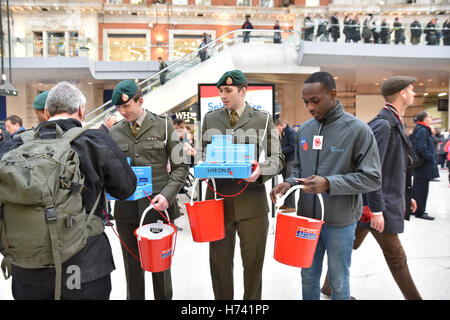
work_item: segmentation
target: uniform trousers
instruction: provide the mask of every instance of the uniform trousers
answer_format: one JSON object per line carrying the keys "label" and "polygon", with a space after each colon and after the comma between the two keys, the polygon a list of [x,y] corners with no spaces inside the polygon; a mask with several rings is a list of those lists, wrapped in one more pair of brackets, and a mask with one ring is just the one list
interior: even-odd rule
{"label": "uniform trousers", "polygon": [[[126,276],[127,288],[127,300],[145,300],[145,272],[142,268],[140,262],[134,257],[122,246],[122,251]],[[162,272],[152,273],[153,289],[155,300],[172,300],[172,290],[171,273],[170,268]],[[125,244],[136,257],[139,257],[139,250],[136,236],[134,235],[134,231],[139,227],[139,223],[125,223],[121,221],[117,221],[117,230],[122,240]]]}
{"label": "uniform trousers", "polygon": [[267,214],[243,220],[233,220],[225,222],[225,235],[224,239],[216,241],[210,243],[210,267],[213,289],[216,300],[233,300],[234,296],[233,275],[233,265],[236,236],[236,232],[239,237],[242,261],[243,264],[244,292],[243,300],[260,300],[262,291],[262,274],[269,223]]}

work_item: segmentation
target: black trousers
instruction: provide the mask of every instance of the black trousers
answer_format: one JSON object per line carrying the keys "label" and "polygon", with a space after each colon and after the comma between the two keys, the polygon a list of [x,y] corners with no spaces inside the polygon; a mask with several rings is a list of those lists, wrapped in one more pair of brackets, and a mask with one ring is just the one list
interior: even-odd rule
{"label": "black trousers", "polygon": [[[61,296],[61,300],[109,300],[111,289],[111,281],[110,274],[109,274],[101,278],[87,283],[82,283],[80,289],[68,289],[67,286],[62,285]],[[15,300],[54,300],[55,290],[54,284],[49,284],[44,286],[38,285],[29,285],[21,283],[13,278],[12,281],[12,293]]]}
{"label": "black trousers", "polygon": [[413,197],[416,201],[417,205],[417,209],[415,213],[416,216],[421,215],[425,213],[426,205],[429,189],[429,184],[430,180],[426,178],[422,178],[414,177],[413,188]]}

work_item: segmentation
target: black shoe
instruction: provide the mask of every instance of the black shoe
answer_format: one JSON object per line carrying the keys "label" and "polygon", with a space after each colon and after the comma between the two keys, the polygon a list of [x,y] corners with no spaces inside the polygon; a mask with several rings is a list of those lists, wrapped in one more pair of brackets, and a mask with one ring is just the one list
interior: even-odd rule
{"label": "black shoe", "polygon": [[417,215],[416,213],[416,218],[418,218],[428,220],[433,220],[436,218],[434,217],[429,216],[427,213],[423,213],[425,214]]}
{"label": "black shoe", "polygon": [[184,229],[176,225],[175,226],[177,230],[177,231],[181,231]]}

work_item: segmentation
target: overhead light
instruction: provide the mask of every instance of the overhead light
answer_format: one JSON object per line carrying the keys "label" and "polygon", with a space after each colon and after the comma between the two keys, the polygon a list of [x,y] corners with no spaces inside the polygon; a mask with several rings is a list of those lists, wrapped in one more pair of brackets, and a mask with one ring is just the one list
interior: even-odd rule
{"label": "overhead light", "polygon": [[432,82],[432,79],[427,79],[428,82]]}
{"label": "overhead light", "polygon": [[424,84],[425,83],[421,82],[420,81],[419,86],[423,86]]}
{"label": "overhead light", "polygon": [[438,94],[439,97],[444,96],[448,95],[447,94],[446,92],[443,92]]}
{"label": "overhead light", "polygon": [[340,79],[336,76],[333,78],[336,80]]}
{"label": "overhead light", "polygon": [[427,96],[429,95],[429,93],[425,93],[422,95]]}

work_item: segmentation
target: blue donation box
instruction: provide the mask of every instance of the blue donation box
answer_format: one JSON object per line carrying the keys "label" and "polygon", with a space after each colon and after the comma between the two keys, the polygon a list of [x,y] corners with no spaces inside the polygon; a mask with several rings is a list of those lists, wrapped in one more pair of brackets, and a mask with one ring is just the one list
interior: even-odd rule
{"label": "blue donation box", "polygon": [[232,144],[232,135],[214,135],[210,144],[206,145],[206,158],[205,162],[200,163],[194,167],[194,178],[238,178],[242,179],[247,178],[252,174],[253,168],[253,164],[249,162],[255,159],[255,144]]}
{"label": "blue donation box", "polygon": [[[128,198],[126,200],[132,201],[147,197],[146,192],[149,196],[152,192],[152,184],[151,171],[151,167],[145,166],[132,166],[131,168],[134,172],[136,176],[137,180],[137,186],[135,192]],[[107,200],[118,200],[108,194],[107,195]]]}

